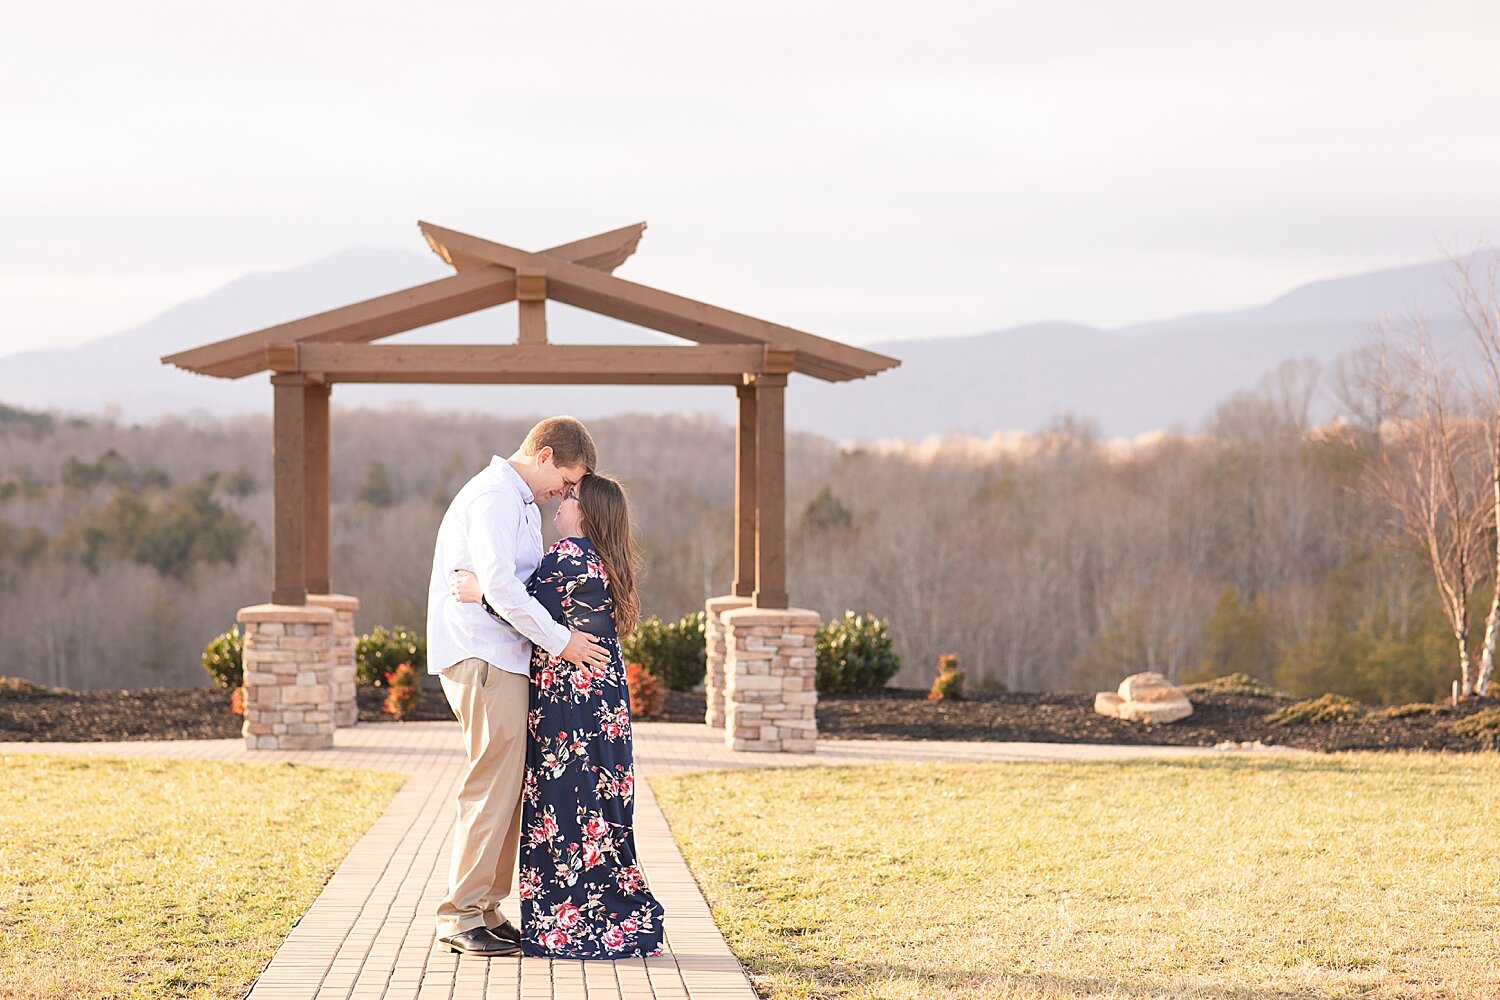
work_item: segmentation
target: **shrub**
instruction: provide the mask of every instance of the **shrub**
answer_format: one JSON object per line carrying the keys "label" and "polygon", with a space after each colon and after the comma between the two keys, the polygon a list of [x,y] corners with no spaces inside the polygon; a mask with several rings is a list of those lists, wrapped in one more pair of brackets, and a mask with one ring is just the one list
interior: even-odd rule
{"label": "shrub", "polygon": [[634,631],[620,642],[622,655],[627,662],[635,662],[650,670],[668,689],[686,691],[703,682],[706,674],[706,613],[700,611],[685,616],[676,623],[666,623],[654,616],[641,620]]}
{"label": "shrub", "polygon": [[1376,711],[1371,714],[1388,719],[1398,719],[1422,715],[1441,714],[1447,710],[1444,706],[1432,703],[1413,703],[1404,705],[1387,707]]}
{"label": "shrub", "polygon": [[411,661],[405,661],[398,665],[395,670],[387,673],[384,678],[388,689],[383,705],[383,710],[398,721],[405,719],[416,710],[421,701],[420,675]]}
{"label": "shrub", "polygon": [[243,716],[246,710],[245,706],[246,688],[242,685],[235,688],[231,696],[229,708],[231,713],[236,715]]}
{"label": "shrub", "polygon": [[205,671],[211,678],[215,686],[222,688],[237,688],[243,684],[243,634],[236,626],[215,638],[204,648],[201,659]]}
{"label": "shrub", "polygon": [[655,675],[647,667],[635,662],[629,662],[626,666],[626,673],[631,713],[634,718],[645,719],[655,718],[660,712],[664,698],[664,693]]}
{"label": "shrub", "polygon": [[51,694],[53,690],[43,685],[21,678],[0,676],[0,699],[12,696],[37,696]]}
{"label": "shrub", "polygon": [[1445,723],[1444,725],[1457,735],[1483,739],[1493,741],[1500,740],[1500,708],[1490,708],[1482,710],[1464,718]]}
{"label": "shrub", "polygon": [[957,654],[941,654],[939,660],[937,676],[928,695],[928,699],[933,701],[950,700],[963,700],[965,672],[959,667]]}
{"label": "shrub", "polygon": [[1318,698],[1297,702],[1266,716],[1266,721],[1276,725],[1293,725],[1322,722],[1347,723],[1358,721],[1365,712],[1356,702],[1337,694],[1326,694]]}
{"label": "shrub", "polygon": [[1241,672],[1237,672],[1226,676],[1216,677],[1196,683],[1182,686],[1185,693],[1232,694],[1259,697],[1277,697],[1279,693],[1261,680]]}
{"label": "shrub", "polygon": [[893,652],[885,621],[870,614],[859,615],[847,610],[843,616],[819,627],[816,638],[817,646],[816,685],[818,691],[829,693],[856,693],[879,690],[899,671],[899,657]]}
{"label": "shrub", "polygon": [[400,625],[388,631],[384,626],[377,626],[369,632],[359,637],[356,642],[357,682],[362,685],[379,687],[387,683],[387,675],[404,663],[410,663],[417,674],[424,672],[427,666],[425,639]]}

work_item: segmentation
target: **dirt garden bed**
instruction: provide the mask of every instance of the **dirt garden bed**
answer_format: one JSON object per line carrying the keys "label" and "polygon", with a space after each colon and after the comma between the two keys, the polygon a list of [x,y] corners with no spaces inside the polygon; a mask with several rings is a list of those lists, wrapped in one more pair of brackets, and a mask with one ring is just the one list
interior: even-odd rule
{"label": "dirt garden bed", "polygon": [[[1256,742],[1320,750],[1441,750],[1467,752],[1500,747],[1500,725],[1478,736],[1455,732],[1450,724],[1499,705],[1497,699],[1472,700],[1455,708],[1439,707],[1391,718],[1375,709],[1350,722],[1314,722],[1282,726],[1266,722],[1266,716],[1294,702],[1278,695],[1229,692],[1193,692],[1194,715],[1175,724],[1148,727],[1095,714],[1092,694],[1054,693],[977,693],[962,701],[929,702],[922,691],[887,689],[873,695],[823,696],[818,707],[820,734],[827,739],[877,739],[1104,743],[1209,746],[1224,742]],[[164,739],[217,739],[238,737],[241,719],[228,711],[228,692],[211,688],[65,692],[0,685],[0,741],[102,741]],[[661,721],[702,722],[705,706],[703,693],[669,691]],[[453,718],[440,692],[427,689],[415,720],[445,720]],[[385,692],[372,688],[360,692],[360,719],[369,722],[389,722],[380,707]]]}

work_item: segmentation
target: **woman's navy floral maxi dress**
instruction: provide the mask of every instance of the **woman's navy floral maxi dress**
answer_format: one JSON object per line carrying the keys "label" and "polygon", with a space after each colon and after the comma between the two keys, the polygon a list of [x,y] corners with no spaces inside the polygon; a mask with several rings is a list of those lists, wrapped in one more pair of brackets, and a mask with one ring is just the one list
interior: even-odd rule
{"label": "woman's navy floral maxi dress", "polygon": [[663,909],[649,891],[637,862],[633,830],[633,753],[629,698],[607,578],[601,558],[587,538],[561,539],[544,557],[530,585],[535,598],[560,622],[598,638],[613,655],[605,668],[578,667],[538,649],[533,653],[529,702],[529,731],[520,852],[523,948],[526,955],[590,959],[616,959],[658,954],[663,942]]}

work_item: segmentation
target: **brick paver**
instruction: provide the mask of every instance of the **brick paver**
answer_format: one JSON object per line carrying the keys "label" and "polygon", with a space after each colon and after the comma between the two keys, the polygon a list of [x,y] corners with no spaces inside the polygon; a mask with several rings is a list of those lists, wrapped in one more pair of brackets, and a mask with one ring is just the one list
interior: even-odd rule
{"label": "brick paver", "polygon": [[732,752],[724,747],[722,732],[698,724],[640,723],[636,727],[636,834],[640,863],[667,914],[667,954],[656,958],[608,962],[459,958],[434,941],[433,914],[446,886],[453,804],[464,761],[457,723],[365,724],[337,731],[333,750],[247,751],[242,740],[91,743],[0,743],[0,753],[37,752],[270,763],[285,761],[318,766],[394,771],[413,776],[396,794],[387,810],[356,844],[254,984],[249,1000],[402,1000],[497,1000],[638,1000],[755,1000],[750,982],[714,924],[708,907],[674,841],[649,784],[651,774],[709,769],[910,761],[1026,761],[1185,757],[1222,751],[1182,748],[1048,744],[822,740],[811,754]]}

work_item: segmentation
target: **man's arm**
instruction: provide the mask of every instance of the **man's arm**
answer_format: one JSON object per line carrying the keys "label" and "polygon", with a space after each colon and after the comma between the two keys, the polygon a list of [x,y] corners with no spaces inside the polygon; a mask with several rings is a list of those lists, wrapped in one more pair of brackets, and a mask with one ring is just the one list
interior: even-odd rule
{"label": "man's arm", "polygon": [[528,639],[554,657],[562,655],[569,645],[572,631],[555,621],[515,575],[517,535],[524,516],[523,506],[518,498],[499,492],[482,494],[465,511],[465,531],[468,550],[475,562],[473,569],[484,595],[497,613]]}

